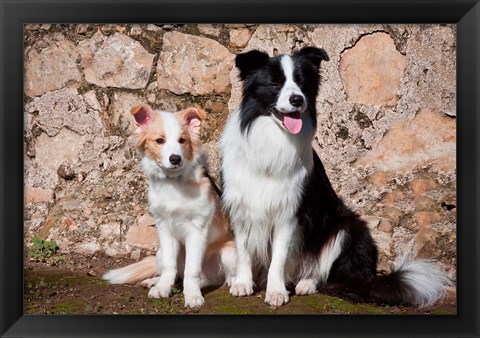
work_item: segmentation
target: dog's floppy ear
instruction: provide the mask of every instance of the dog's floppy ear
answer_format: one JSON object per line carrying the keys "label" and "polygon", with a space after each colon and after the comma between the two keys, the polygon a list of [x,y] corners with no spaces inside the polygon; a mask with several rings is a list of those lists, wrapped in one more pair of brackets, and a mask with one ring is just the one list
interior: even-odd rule
{"label": "dog's floppy ear", "polygon": [[236,67],[240,70],[240,78],[243,80],[252,72],[262,67],[268,63],[269,59],[269,55],[263,52],[257,50],[253,50],[248,52],[236,55],[235,62]]}
{"label": "dog's floppy ear", "polygon": [[294,55],[300,57],[305,58],[311,61],[314,65],[319,66],[321,61],[329,61],[329,57],[325,50],[315,47],[307,46],[295,52]]}
{"label": "dog's floppy ear", "polygon": [[205,120],[207,116],[205,111],[199,108],[194,107],[190,107],[178,113],[180,117],[188,127],[189,129],[194,131],[194,132],[198,133],[202,122],[203,121]]}
{"label": "dog's floppy ear", "polygon": [[154,115],[153,111],[149,105],[145,104],[141,104],[135,106],[131,108],[130,112],[134,117],[136,125],[140,128],[150,125],[153,121],[154,117]]}

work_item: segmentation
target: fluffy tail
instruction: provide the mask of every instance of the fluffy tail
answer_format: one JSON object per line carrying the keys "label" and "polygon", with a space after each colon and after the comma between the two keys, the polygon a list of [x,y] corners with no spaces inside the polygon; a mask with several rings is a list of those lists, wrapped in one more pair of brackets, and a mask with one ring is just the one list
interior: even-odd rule
{"label": "fluffy tail", "polygon": [[412,305],[420,307],[428,307],[434,305],[438,300],[444,296],[447,288],[452,286],[452,282],[446,273],[435,266],[432,260],[411,260],[410,254],[398,256],[394,264],[394,271],[390,274],[376,277],[371,286],[369,296],[376,302],[380,304],[395,304]]}
{"label": "fluffy tail", "polygon": [[142,260],[119,269],[111,270],[104,274],[102,278],[112,284],[134,284],[141,281],[158,275],[159,273],[157,269],[156,256],[147,256]]}

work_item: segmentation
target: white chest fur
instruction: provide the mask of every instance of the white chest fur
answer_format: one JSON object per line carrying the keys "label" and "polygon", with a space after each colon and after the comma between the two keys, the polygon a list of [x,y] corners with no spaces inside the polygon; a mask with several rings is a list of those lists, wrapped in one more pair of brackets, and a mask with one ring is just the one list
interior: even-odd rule
{"label": "white chest fur", "polygon": [[257,253],[263,261],[268,260],[268,248],[275,225],[293,219],[300,202],[303,182],[313,165],[312,151],[310,142],[313,134],[313,126],[311,121],[308,117],[304,117],[302,132],[296,135],[289,134],[280,128],[271,116],[262,116],[256,119],[248,133],[240,133],[238,114],[230,118],[222,136],[221,147],[223,160],[222,167],[224,182],[223,200],[225,205],[229,210],[234,231],[241,231],[248,234],[246,241],[248,251]]}
{"label": "white chest fur", "polygon": [[[200,185],[188,183],[183,177],[173,178],[174,179],[165,178],[160,178],[154,175],[149,175],[149,180],[148,197],[150,210],[155,219],[158,226],[168,226],[180,241],[191,227],[202,228],[208,229],[212,217],[215,211],[215,205],[209,201],[208,188]],[[142,163],[145,169],[149,164]],[[142,162],[149,161],[149,159],[144,158]]]}

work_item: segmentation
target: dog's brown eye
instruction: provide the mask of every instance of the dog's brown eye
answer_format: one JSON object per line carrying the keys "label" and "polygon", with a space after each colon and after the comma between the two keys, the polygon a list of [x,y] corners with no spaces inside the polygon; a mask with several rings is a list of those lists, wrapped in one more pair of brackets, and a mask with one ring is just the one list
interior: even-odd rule
{"label": "dog's brown eye", "polygon": [[154,141],[158,144],[164,144],[165,142],[166,141],[162,138],[159,138]]}
{"label": "dog's brown eye", "polygon": [[178,142],[181,144],[184,144],[186,140],[185,138],[181,137]]}

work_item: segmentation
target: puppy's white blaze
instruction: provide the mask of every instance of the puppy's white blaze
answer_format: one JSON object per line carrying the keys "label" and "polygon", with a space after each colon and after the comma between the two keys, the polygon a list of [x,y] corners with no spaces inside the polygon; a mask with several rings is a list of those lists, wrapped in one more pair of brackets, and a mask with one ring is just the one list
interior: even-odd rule
{"label": "puppy's white blaze", "polygon": [[415,302],[419,307],[428,307],[434,305],[437,301],[439,299],[443,297],[447,288],[453,285],[452,281],[445,272],[436,267],[432,260],[412,260],[411,254],[405,254],[397,257],[394,264],[394,271],[402,271],[403,273],[402,277],[406,283],[408,283],[414,292]]}
{"label": "puppy's white blaze", "polygon": [[184,160],[183,152],[180,144],[178,141],[182,133],[181,127],[175,115],[171,113],[165,112],[161,112],[164,125],[165,135],[166,141],[162,149],[162,164],[167,168],[173,167],[169,160],[171,155],[180,155]]}
{"label": "puppy's white blaze", "polygon": [[345,230],[341,230],[337,233],[336,237],[323,247],[322,251],[319,258],[315,264],[308,262],[301,267],[300,279],[311,278],[316,280],[321,283],[325,283],[328,279],[331,268],[336,259],[338,258],[342,251],[343,244],[345,237]]}
{"label": "puppy's white blaze", "polygon": [[282,88],[275,107],[278,111],[285,112],[289,112],[293,111],[297,109],[297,107],[292,106],[289,99],[293,94],[302,96],[305,101],[305,97],[300,89],[294,80],[293,74],[294,70],[294,66],[292,58],[288,55],[284,55],[281,59],[280,63],[282,67],[286,80]]}

